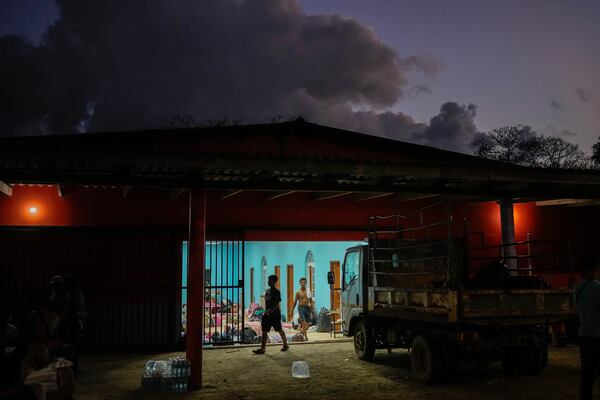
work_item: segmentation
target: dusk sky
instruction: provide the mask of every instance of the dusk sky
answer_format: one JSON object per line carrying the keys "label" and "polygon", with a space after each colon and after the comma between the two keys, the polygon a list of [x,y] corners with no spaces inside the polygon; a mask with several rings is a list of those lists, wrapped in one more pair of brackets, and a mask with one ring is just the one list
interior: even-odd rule
{"label": "dusk sky", "polygon": [[[246,1],[222,0],[229,8],[210,1],[131,1],[146,9],[105,4],[116,2],[90,1],[89,14],[72,0],[59,1],[68,14],[52,48],[59,49],[47,68],[64,69],[62,62],[72,56],[77,59],[76,85],[60,74],[46,78],[52,82],[65,82],[73,96],[57,95],[35,105],[35,113],[20,110],[27,102],[27,93],[9,94],[9,113],[23,115],[16,120],[3,111],[1,128],[14,130],[11,134],[25,134],[34,126],[45,132],[152,128],[152,115],[188,112],[198,119],[224,117],[252,122],[275,115],[306,115],[309,120],[350,129],[462,151],[472,134],[507,125],[520,124],[531,125],[540,134],[560,136],[581,146],[587,153],[600,133],[600,1],[503,0],[499,1],[432,1],[352,0]],[[37,46],[49,24],[61,19],[61,13],[52,0],[2,0],[0,14],[0,35],[21,34]],[[4,56],[2,87],[15,81],[13,92],[24,86],[38,99],[42,90],[60,91],[60,84],[34,86],[24,83],[38,72],[15,79],[5,75],[9,58]],[[43,63],[48,52],[27,60],[13,45],[0,47],[1,54],[19,54],[19,63]],[[110,37],[121,34],[126,37],[139,34],[148,51]],[[157,59],[176,56],[182,60],[176,68]],[[204,56],[190,61],[187,56],[196,44]],[[203,36],[205,32],[223,43],[221,50]],[[253,60],[273,57],[263,74],[264,66]],[[186,47],[185,52],[166,55],[174,46]],[[309,15],[338,15],[345,18],[305,18]],[[125,93],[124,84],[134,71],[137,75]],[[256,33],[257,39],[244,44],[249,32]],[[221,79],[229,83],[214,87],[209,83]],[[172,76],[169,85],[161,81],[162,74]],[[118,107],[106,99],[122,98]],[[357,21],[355,25],[345,23],[347,16]],[[80,49],[99,49],[87,54]],[[196,25],[211,25],[200,31]],[[160,99],[179,97],[163,103]],[[450,101],[444,112],[439,108]],[[132,28],[125,20],[133,18]],[[58,109],[56,104],[70,104]]]}

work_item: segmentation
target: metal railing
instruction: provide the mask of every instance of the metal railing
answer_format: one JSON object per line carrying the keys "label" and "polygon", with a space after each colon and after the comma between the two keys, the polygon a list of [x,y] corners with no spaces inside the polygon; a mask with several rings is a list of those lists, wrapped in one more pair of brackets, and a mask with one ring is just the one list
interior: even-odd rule
{"label": "metal railing", "polygon": [[[371,284],[377,285],[377,280],[391,279],[436,273],[445,275],[446,283],[453,278],[452,251],[453,247],[451,233],[452,214],[450,205],[446,198],[420,207],[406,214],[396,214],[385,216],[374,216],[369,218],[369,247],[369,268]],[[443,235],[444,239],[439,238]]]}

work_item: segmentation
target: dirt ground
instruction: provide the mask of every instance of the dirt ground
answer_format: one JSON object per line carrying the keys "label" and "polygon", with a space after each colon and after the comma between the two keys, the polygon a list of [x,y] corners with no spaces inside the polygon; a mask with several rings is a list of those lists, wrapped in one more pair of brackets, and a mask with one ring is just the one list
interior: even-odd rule
{"label": "dirt ground", "polygon": [[[313,343],[293,345],[288,353],[282,353],[279,346],[268,346],[266,355],[253,355],[252,347],[212,349],[204,352],[204,385],[203,390],[184,394],[148,394],[139,392],[140,378],[145,361],[154,358],[164,359],[175,354],[114,355],[87,357],[82,360],[82,370],[77,383],[76,399],[149,398],[224,399],[389,399],[393,398],[434,400],[445,399],[478,400],[489,399],[573,399],[577,398],[578,376],[578,351],[576,347],[551,348],[548,367],[543,375],[535,377],[508,377],[503,375],[500,362],[485,368],[462,368],[455,382],[448,384],[425,386],[412,380],[409,354],[402,350],[395,350],[391,355],[383,351],[378,351],[373,362],[362,362],[355,358],[352,342],[338,342],[332,343]],[[305,360],[309,363],[311,379],[296,379],[291,376],[291,364],[297,360]]]}

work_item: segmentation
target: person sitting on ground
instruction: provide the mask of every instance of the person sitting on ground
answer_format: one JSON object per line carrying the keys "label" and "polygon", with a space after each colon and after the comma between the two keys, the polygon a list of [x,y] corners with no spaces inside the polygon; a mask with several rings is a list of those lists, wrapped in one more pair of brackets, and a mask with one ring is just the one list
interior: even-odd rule
{"label": "person sitting on ground", "polygon": [[272,328],[280,334],[283,344],[281,351],[286,351],[290,348],[287,343],[287,339],[285,333],[282,328],[281,314],[280,307],[281,298],[280,291],[275,286],[275,285],[279,278],[275,275],[271,275],[268,279],[269,288],[265,292],[265,311],[262,315],[261,326],[262,330],[261,345],[260,349],[252,350],[256,354],[264,354],[266,349],[266,345],[268,333]]}
{"label": "person sitting on ground", "polygon": [[60,334],[59,326],[60,319],[58,315],[48,307],[48,299],[44,291],[40,291],[33,294],[33,309],[29,317],[28,325],[29,329],[29,342],[37,340],[43,341],[49,345],[51,351],[57,350],[61,347],[59,338]]}
{"label": "person sitting on ground", "polygon": [[600,370],[600,283],[598,280],[600,276],[600,265],[597,258],[593,257],[586,260],[583,266],[583,274],[582,279],[575,287],[573,291],[575,303],[580,322],[579,335],[578,339],[580,350],[581,372],[580,388],[582,400],[591,400],[593,395],[593,387]]}
{"label": "person sitting on ground", "polygon": [[43,341],[37,340],[30,344],[30,349],[28,354],[23,361],[22,368],[22,376],[24,387],[31,387],[34,391],[38,400],[56,400],[71,399],[74,391],[74,375],[71,367],[72,363],[64,359],[59,358],[55,360],[51,360],[48,346]]}
{"label": "person sitting on ground", "polygon": [[299,319],[301,331],[305,341],[308,341],[307,332],[309,326],[312,319],[313,300],[311,290],[306,287],[307,282],[306,278],[302,277],[299,282],[300,282],[300,290],[296,292],[292,313],[298,303],[298,309]]}

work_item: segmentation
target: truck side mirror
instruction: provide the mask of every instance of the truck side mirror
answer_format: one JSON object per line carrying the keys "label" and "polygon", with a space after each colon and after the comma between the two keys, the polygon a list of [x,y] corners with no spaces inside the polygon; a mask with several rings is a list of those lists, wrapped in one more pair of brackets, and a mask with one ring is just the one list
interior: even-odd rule
{"label": "truck side mirror", "polygon": [[334,273],[333,271],[329,271],[327,274],[327,280],[329,285],[333,285],[335,281],[334,277],[335,279]]}

